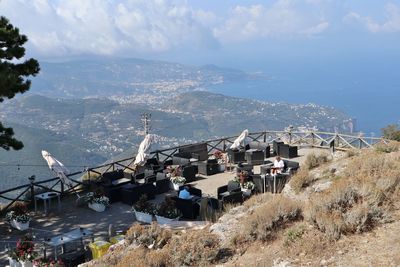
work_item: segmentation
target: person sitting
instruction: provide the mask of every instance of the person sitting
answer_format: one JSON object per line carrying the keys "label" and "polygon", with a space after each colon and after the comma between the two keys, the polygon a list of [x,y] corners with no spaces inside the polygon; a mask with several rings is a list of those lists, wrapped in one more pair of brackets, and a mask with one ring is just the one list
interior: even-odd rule
{"label": "person sitting", "polygon": [[191,190],[191,189],[190,185],[185,185],[183,189],[179,192],[179,196],[178,197],[182,199],[192,200],[194,202],[198,202],[202,198],[196,195],[192,195]]}
{"label": "person sitting", "polygon": [[273,175],[277,173],[281,173],[283,171],[284,167],[284,162],[281,158],[280,156],[276,156],[274,163],[274,165],[271,169],[271,174]]}
{"label": "person sitting", "polygon": [[189,189],[189,187],[188,186],[184,186],[184,187],[179,193],[179,198],[184,199],[191,199],[194,197],[190,194]]}

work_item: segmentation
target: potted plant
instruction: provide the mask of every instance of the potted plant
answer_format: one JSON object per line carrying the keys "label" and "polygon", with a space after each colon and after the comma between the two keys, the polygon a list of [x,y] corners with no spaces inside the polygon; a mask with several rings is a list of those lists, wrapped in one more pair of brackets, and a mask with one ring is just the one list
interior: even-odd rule
{"label": "potted plant", "polygon": [[217,159],[218,167],[220,172],[224,172],[225,170],[225,165],[226,161],[225,158],[226,158],[224,153],[222,151],[218,150],[213,153],[214,158]]}
{"label": "potted plant", "polygon": [[241,189],[243,193],[243,195],[248,196],[250,196],[252,191],[253,189],[254,191],[255,185],[252,181],[247,181],[242,184],[241,185]]}
{"label": "potted plant", "polygon": [[65,267],[65,264],[59,259],[56,261],[52,259],[53,260],[45,259],[38,259],[33,261],[33,266],[36,267]]}
{"label": "potted plant", "polygon": [[175,201],[170,198],[167,197],[164,202],[161,203],[157,208],[155,212],[155,216],[158,223],[161,224],[167,224],[171,222],[172,221],[177,221],[182,215],[182,213],[177,209],[175,205]]}
{"label": "potted plant", "polygon": [[135,213],[136,220],[147,223],[151,223],[153,219],[153,216],[155,209],[154,205],[147,200],[147,195],[142,195],[137,202],[133,205],[133,209]]}
{"label": "potted plant", "polygon": [[94,191],[96,192],[89,192],[85,197],[87,204],[88,202],[88,207],[98,212],[102,212],[106,209],[105,208],[109,206],[109,198],[104,195],[104,193],[99,190]]}
{"label": "potted plant", "polygon": [[179,191],[179,187],[185,184],[186,180],[187,179],[181,176],[172,176],[171,175],[170,180],[173,186],[173,188],[175,191]]}
{"label": "potted plant", "polygon": [[8,251],[9,261],[9,265],[12,267],[33,267],[33,261],[36,256],[37,258],[37,254],[34,250],[34,246],[33,239],[31,235],[25,235],[22,239],[18,240],[17,243],[16,248]]}
{"label": "potted plant", "polygon": [[29,216],[27,206],[23,203],[21,203],[17,202],[14,206],[11,211],[9,211],[6,215],[6,220],[15,228],[22,231],[28,229],[29,227],[29,222],[31,221],[31,217]]}

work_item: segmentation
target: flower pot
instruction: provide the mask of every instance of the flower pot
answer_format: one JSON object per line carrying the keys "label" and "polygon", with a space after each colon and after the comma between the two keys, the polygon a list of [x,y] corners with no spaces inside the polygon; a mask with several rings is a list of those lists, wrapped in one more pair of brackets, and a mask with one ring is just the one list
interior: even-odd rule
{"label": "flower pot", "polygon": [[155,215],[157,222],[157,223],[162,224],[167,224],[173,222],[171,221],[175,221],[179,220],[179,217],[175,218],[172,219],[161,216]]}
{"label": "flower pot", "polygon": [[20,261],[21,267],[33,267],[33,263],[30,261]]}
{"label": "flower pot", "polygon": [[105,205],[98,203],[90,203],[89,202],[88,207],[97,212],[104,212],[106,207],[105,206]]}
{"label": "flower pot", "polygon": [[12,267],[20,267],[22,266],[20,262],[16,260],[11,258],[11,257],[8,258],[9,262],[9,266]]}
{"label": "flower pot", "polygon": [[135,214],[136,220],[142,222],[151,224],[149,223],[151,223],[153,219],[153,215],[149,214],[143,212],[135,211]]}
{"label": "flower pot", "polygon": [[220,172],[224,172],[225,170],[225,164],[219,164],[218,167],[218,171]]}
{"label": "flower pot", "polygon": [[19,222],[14,219],[10,221],[11,226],[12,226],[17,229],[21,231],[27,230],[29,227],[29,221],[25,223]]}
{"label": "flower pot", "polygon": [[250,196],[251,194],[251,189],[247,189],[243,188],[241,190],[244,196]]}
{"label": "flower pot", "polygon": [[176,191],[179,191],[179,187],[185,185],[182,183],[172,183],[171,181],[172,187],[172,189]]}

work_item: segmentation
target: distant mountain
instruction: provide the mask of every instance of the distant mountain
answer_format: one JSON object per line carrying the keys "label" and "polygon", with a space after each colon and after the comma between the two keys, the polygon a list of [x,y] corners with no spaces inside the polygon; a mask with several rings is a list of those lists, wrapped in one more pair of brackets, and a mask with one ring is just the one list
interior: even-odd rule
{"label": "distant mountain", "polygon": [[[247,99],[237,98],[206,92],[205,88],[210,85],[263,77],[248,74],[243,71],[209,65],[199,67],[167,62],[136,59],[98,59],[74,61],[59,63],[41,63],[41,74],[33,79],[31,90],[27,93],[0,104],[0,121],[15,127],[16,137],[21,139],[25,145],[24,150],[7,152],[0,150],[0,189],[7,185],[21,181],[26,182],[27,177],[35,173],[40,180],[52,176],[40,154],[40,150],[47,149],[67,166],[94,166],[114,157],[125,157],[134,155],[140,142],[143,138],[143,129],[140,115],[145,112],[152,114],[152,132],[158,135],[156,148],[188,143],[223,136],[238,134],[247,127],[250,131],[281,130],[288,125],[309,127],[316,126],[321,129],[343,128],[343,121],[348,119],[347,115],[334,109],[311,104],[305,105],[294,105],[283,103],[270,103]],[[21,165],[35,165],[29,168]]]}
{"label": "distant mountain", "polygon": [[83,60],[58,63],[53,63],[41,62],[41,70],[39,75],[33,80],[31,92],[39,93],[52,97],[74,98],[91,97],[102,97],[132,95],[139,93],[144,93],[148,94],[153,93],[169,95],[183,92],[203,87],[207,85],[252,78],[253,76],[242,71],[228,68],[221,68],[213,65],[209,65],[200,67],[160,61],[155,61],[139,59],[122,59],[111,58],[107,59],[101,59]]}
{"label": "distant mountain", "polygon": [[124,103],[102,98],[76,99],[55,99],[37,95],[25,96],[0,104],[0,120],[15,128],[16,136],[25,142],[24,150],[8,152],[0,150],[0,176],[3,182],[0,188],[15,181],[15,177],[24,181],[30,175],[35,174],[40,178],[48,178],[52,175],[46,167],[28,168],[6,167],[7,163],[18,164],[46,165],[40,154],[41,149],[46,149],[68,166],[94,166],[116,156],[122,157],[134,155],[140,142],[143,138],[143,130],[139,115],[145,112],[152,114],[152,132],[158,135],[157,144],[154,148],[175,145],[223,136],[238,134],[247,127],[250,131],[281,130],[288,125],[299,126],[317,126],[321,129],[331,130],[335,127],[341,127],[344,120],[349,119],[346,114],[331,108],[311,104],[305,105],[293,105],[282,103],[270,103],[232,97],[206,92],[191,92],[178,95],[161,103],[146,104]]}

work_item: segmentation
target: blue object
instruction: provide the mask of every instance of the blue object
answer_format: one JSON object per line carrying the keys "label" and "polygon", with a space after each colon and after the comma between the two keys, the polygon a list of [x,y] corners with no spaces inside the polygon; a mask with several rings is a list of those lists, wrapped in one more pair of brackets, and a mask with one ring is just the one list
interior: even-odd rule
{"label": "blue object", "polygon": [[184,189],[180,191],[179,194],[179,198],[184,199],[191,199],[192,197],[190,193],[185,189]]}

